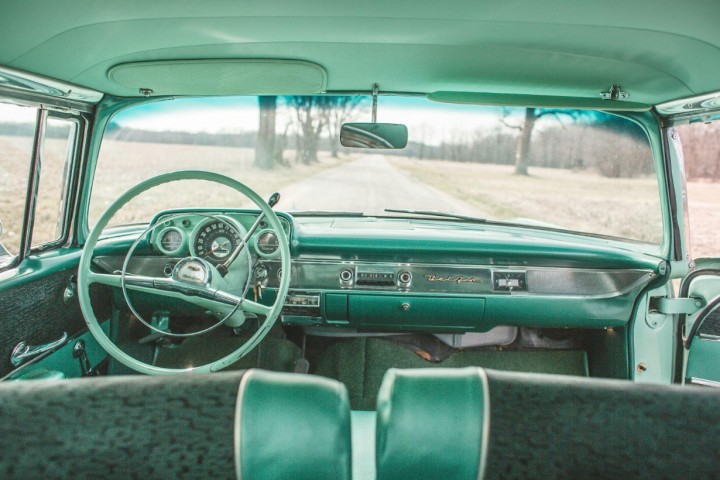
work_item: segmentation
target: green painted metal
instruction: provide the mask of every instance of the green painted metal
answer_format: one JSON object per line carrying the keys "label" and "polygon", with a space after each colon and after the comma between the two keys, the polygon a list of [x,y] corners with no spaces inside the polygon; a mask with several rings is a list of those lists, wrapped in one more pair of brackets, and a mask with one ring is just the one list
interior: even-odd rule
{"label": "green painted metal", "polygon": [[47,275],[57,272],[76,268],[80,259],[81,251],[79,248],[72,247],[68,248],[61,248],[27,256],[17,268],[0,272],[0,291],[4,291],[9,290]]}
{"label": "green painted metal", "polygon": [[659,313],[666,314],[693,314],[703,307],[704,302],[698,299],[690,298],[670,298],[664,297],[659,299],[657,309]]}
{"label": "green painted metal", "polygon": [[638,300],[637,314],[631,323],[630,334],[631,336],[629,374],[636,382],[669,384],[672,380],[675,324],[673,315],[651,312],[648,308],[648,298],[653,297],[664,297],[670,295],[670,284],[666,284],[651,290]]}
{"label": "green painted metal", "polygon": [[[549,232],[521,227],[508,227],[483,224],[478,226],[463,226],[462,234],[456,234],[452,228],[436,228],[413,232],[412,238],[408,238],[402,230],[384,230],[380,233],[374,228],[332,229],[322,236],[307,234],[300,229],[294,234],[298,244],[293,253],[300,256],[331,255],[343,258],[379,258],[391,256],[409,261],[449,262],[454,263],[466,261],[471,264],[491,263],[513,265],[517,262],[531,262],[535,265],[580,266],[587,268],[635,268],[657,271],[662,262],[657,253],[653,255],[642,252],[643,248],[633,251],[634,244],[597,239],[567,233]],[[473,237],[466,234],[471,229],[475,229],[479,235]],[[494,236],[488,233],[511,234]],[[424,221],[412,220],[417,224]]]}
{"label": "green painted metal", "polygon": [[[256,346],[268,332],[277,318],[284,303],[277,300],[268,312],[265,320],[254,335],[242,346],[228,355],[209,364],[185,369],[169,369],[146,364],[132,357],[119,348],[114,343],[101,328],[93,310],[89,294],[89,287],[92,282],[91,267],[92,257],[99,238],[103,230],[116,213],[128,202],[150,188],[167,183],[185,180],[205,180],[215,182],[233,188],[253,201],[265,215],[268,222],[278,236],[280,256],[284,271],[290,271],[290,256],[288,242],[281,224],[273,210],[252,190],[240,182],[218,174],[199,171],[181,171],[160,175],[144,181],[127,191],[111,204],[96,223],[85,244],[78,269],[78,294],[81,308],[89,329],[100,345],[111,355],[120,362],[137,371],[149,374],[204,373],[219,370],[231,364]],[[278,291],[278,299],[285,299],[291,275],[283,275]]]}
{"label": "green painted metal", "polygon": [[351,323],[360,328],[374,328],[400,330],[417,330],[430,328],[436,331],[449,330],[464,330],[480,328],[484,328],[483,318],[485,299],[474,297],[460,297],[401,295],[348,295],[348,317]]}

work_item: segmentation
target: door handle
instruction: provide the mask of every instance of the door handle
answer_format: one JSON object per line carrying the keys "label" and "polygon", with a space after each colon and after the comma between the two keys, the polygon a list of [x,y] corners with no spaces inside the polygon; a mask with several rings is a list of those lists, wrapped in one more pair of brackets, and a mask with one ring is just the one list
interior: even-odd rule
{"label": "door handle", "polygon": [[14,367],[18,366],[28,359],[56,348],[64,344],[68,338],[67,332],[63,332],[62,336],[59,339],[46,344],[34,346],[27,344],[23,341],[17,344],[12,351],[10,361]]}

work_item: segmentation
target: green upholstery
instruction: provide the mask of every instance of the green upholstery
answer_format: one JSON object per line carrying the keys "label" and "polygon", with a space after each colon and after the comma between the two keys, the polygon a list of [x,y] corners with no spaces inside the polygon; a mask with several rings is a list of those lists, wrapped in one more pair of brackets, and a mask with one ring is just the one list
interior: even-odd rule
{"label": "green upholstery", "polygon": [[338,382],[325,378],[307,375],[249,370],[240,387],[235,424],[236,466],[238,478],[244,480],[260,479],[265,480],[311,480],[324,479],[343,480],[351,478],[351,439],[349,402],[346,388]]}
{"label": "green upholstery", "polygon": [[490,437],[486,478],[521,479],[631,478],[635,479],[686,478],[717,478],[720,474],[716,448],[720,437],[720,392],[714,389],[661,385],[640,384],[628,381],[591,379],[562,376],[519,374],[487,370],[491,406]]}
{"label": "green upholstery", "polygon": [[391,369],[387,372],[378,395],[376,445],[377,480],[425,479],[452,479],[457,480],[481,478],[484,460],[482,453],[486,447],[488,409],[485,372],[481,369],[471,367],[463,369],[406,370]]}
{"label": "green upholstery", "polygon": [[7,382],[0,385],[0,479],[23,478],[63,479],[78,478],[125,479],[132,478],[203,478],[234,479],[233,420],[238,387],[243,376],[242,371],[210,375],[150,377],[138,376]]}
{"label": "green upholstery", "polygon": [[[223,372],[205,375],[101,377],[53,381],[45,380],[0,383],[0,479],[33,478],[54,479],[83,478],[121,479],[138,478],[233,479],[349,479],[351,469],[349,411],[346,389],[337,382],[319,377],[251,370],[244,372]],[[236,464],[243,468],[243,477],[236,477]]]}
{"label": "green upholstery", "polygon": [[[483,386],[481,369],[468,368],[452,372],[440,372],[436,370],[388,371],[378,399],[377,448],[377,478],[529,479],[626,478],[717,478],[720,473],[716,455],[720,429],[720,394],[717,390],[692,387],[641,384],[625,381],[486,370],[487,383]],[[488,441],[480,443],[482,429],[489,427]],[[478,459],[485,459],[484,478],[478,470]]]}

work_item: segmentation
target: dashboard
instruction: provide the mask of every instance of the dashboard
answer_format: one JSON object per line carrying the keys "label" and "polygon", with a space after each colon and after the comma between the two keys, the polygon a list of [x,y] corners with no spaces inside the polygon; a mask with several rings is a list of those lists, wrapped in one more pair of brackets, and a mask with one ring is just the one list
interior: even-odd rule
{"label": "dashboard", "polygon": [[[447,332],[487,331],[499,325],[600,328],[625,325],[630,317],[638,295],[660,273],[663,263],[654,257],[617,248],[602,239],[588,239],[579,244],[576,236],[532,229],[406,218],[323,216],[294,217],[285,213],[277,214],[290,244],[292,261],[290,287],[280,320],[285,324],[374,331],[418,331]],[[148,248],[129,261],[134,273],[151,276],[170,275],[176,263],[187,256],[202,257],[220,269],[229,266],[248,271],[241,278],[263,292],[262,303],[274,301],[281,274],[277,236],[256,211],[175,210],[158,214],[147,237]],[[93,261],[105,271],[117,271],[125,258],[117,255],[101,255]],[[232,257],[241,243],[246,242],[241,262]]]}

